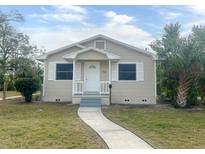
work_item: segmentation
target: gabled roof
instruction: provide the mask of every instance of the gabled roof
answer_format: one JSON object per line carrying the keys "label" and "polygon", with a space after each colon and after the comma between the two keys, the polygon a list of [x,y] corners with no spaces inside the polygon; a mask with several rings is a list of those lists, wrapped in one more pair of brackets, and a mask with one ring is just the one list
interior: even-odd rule
{"label": "gabled roof", "polygon": [[[142,49],[128,44],[114,39],[110,37],[100,34],[94,36],[80,41],[61,48],[59,48],[55,50],[48,52],[45,54],[41,56],[37,57],[37,60],[44,60],[49,56],[47,55],[51,55],[66,49],[68,49],[74,46],[80,47],[81,49],[85,49],[86,47],[82,45],[81,44],[86,42],[94,40],[98,38],[101,38],[115,43],[121,46],[126,47],[130,49],[134,50],[143,54],[151,56],[155,61],[157,58],[156,54],[152,53]],[[77,50],[76,52],[78,52]]]}
{"label": "gabled roof", "polygon": [[108,40],[122,46],[135,50],[144,54],[150,55],[152,56],[156,56],[156,54],[152,53],[140,48],[133,46],[123,42],[117,40],[107,36],[101,34],[97,34],[99,35],[96,35],[92,37],[86,39],[78,42],[79,44],[84,43],[88,41],[90,41],[94,40],[98,38],[102,38],[103,39]]}
{"label": "gabled roof", "polygon": [[73,43],[73,44],[68,45],[61,48],[59,48],[55,50],[53,50],[44,54],[37,57],[36,59],[41,61],[46,59],[48,56],[59,52],[63,50],[71,48],[76,46],[77,47],[81,48],[81,49],[85,48],[85,47],[77,43]]}
{"label": "gabled roof", "polygon": [[77,56],[78,55],[82,53],[89,52],[87,51],[92,51],[92,50],[96,52],[100,53],[104,55],[109,59],[113,60],[117,60],[120,59],[120,56],[114,54],[109,52],[107,52],[103,50],[97,49],[99,48],[91,47],[87,47],[89,48],[85,48],[81,50],[74,52],[71,53],[64,56],[63,57],[63,58],[68,59],[75,59]]}

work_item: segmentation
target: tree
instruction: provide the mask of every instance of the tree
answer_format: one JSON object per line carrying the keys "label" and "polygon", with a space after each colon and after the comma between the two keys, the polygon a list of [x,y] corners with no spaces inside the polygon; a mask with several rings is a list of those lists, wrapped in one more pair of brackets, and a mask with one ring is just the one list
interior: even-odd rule
{"label": "tree", "polygon": [[17,12],[13,12],[9,14],[4,14],[0,12],[0,65],[1,73],[3,76],[3,100],[5,100],[6,94],[7,84],[9,71],[11,71],[11,69],[9,65],[9,62],[12,58],[14,52],[18,46],[19,44],[19,35],[10,24],[10,22],[16,21],[14,22],[19,22],[23,21],[23,17],[18,13]]}
{"label": "tree", "polygon": [[157,80],[159,92],[160,94],[164,92],[173,102],[176,100],[176,87],[178,83],[177,82],[178,79],[173,74],[174,70],[172,71],[170,71],[172,65],[170,65],[170,59],[169,57],[174,53],[176,53],[179,48],[179,44],[178,42],[180,38],[180,33],[179,28],[180,30],[180,25],[178,23],[174,24],[166,25],[164,29],[164,33],[161,39],[159,40],[157,40],[151,44],[152,49],[157,52],[158,57],[160,61],[159,62],[157,66]]}
{"label": "tree", "polygon": [[5,14],[0,12],[0,67],[1,73],[3,77],[3,100],[5,100],[8,82],[12,79],[10,78],[13,74],[13,78],[20,76],[21,77],[31,77],[35,75],[37,76],[42,72],[38,64],[36,63],[35,58],[36,53],[39,53],[36,51],[41,51],[35,46],[30,45],[29,38],[28,36],[22,33],[17,32],[11,24],[13,22],[22,22],[23,20],[23,16],[17,12],[12,12],[8,14]]}
{"label": "tree", "polygon": [[162,72],[161,76],[163,76],[163,82],[167,80],[165,87],[170,90],[170,87],[168,87],[169,83],[174,82],[175,87],[171,87],[172,94],[173,94],[172,98],[177,106],[183,107],[187,106],[187,101],[189,92],[192,86],[195,86],[199,79],[203,71],[204,51],[202,48],[204,45],[199,46],[196,40],[196,35],[198,36],[195,31],[186,38],[180,37],[180,26],[177,22],[176,24],[165,25],[164,32],[162,39],[154,41],[151,46],[157,53],[159,58],[163,59],[161,62],[161,66]]}
{"label": "tree", "polygon": [[23,47],[25,47],[19,52],[20,53],[15,55],[15,59],[14,57],[10,62],[10,64],[13,69],[14,75],[15,73],[15,78],[32,77],[37,77],[42,76],[43,72],[41,63],[38,63],[35,58],[36,58],[36,56],[43,54],[44,51],[41,49],[39,49],[35,46],[30,46],[28,41],[27,46],[24,45]]}

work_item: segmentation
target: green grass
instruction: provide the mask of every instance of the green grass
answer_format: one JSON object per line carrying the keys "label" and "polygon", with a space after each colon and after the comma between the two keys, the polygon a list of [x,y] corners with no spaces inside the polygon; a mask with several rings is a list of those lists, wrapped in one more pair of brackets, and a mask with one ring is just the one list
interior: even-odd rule
{"label": "green grass", "polygon": [[153,106],[142,107],[136,106],[109,106],[111,107],[104,108],[103,112],[108,118],[122,126],[128,129],[142,138],[156,148],[205,148],[205,110],[192,111],[185,109],[175,109],[171,107]]}
{"label": "green grass", "polygon": [[[7,91],[6,93],[6,97],[14,96],[18,96],[21,95],[19,92],[15,91]],[[0,90],[0,98],[2,98],[3,94],[2,90],[1,92]]]}
{"label": "green grass", "polygon": [[102,140],[98,135],[79,119],[77,115],[77,111],[78,107],[76,106],[57,103],[33,104],[35,103],[20,103],[9,101],[4,102],[0,100],[0,148],[106,148],[106,146]]}

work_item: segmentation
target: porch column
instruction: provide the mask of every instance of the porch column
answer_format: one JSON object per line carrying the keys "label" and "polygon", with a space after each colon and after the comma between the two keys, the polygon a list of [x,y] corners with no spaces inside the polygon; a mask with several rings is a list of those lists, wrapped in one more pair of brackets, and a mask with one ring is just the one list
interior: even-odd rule
{"label": "porch column", "polygon": [[111,84],[111,73],[112,75],[111,70],[111,60],[109,58],[109,84]]}
{"label": "porch column", "polygon": [[76,61],[77,60],[73,59],[73,83],[72,87],[73,85],[72,90],[72,94],[74,97],[75,91],[75,65]]}

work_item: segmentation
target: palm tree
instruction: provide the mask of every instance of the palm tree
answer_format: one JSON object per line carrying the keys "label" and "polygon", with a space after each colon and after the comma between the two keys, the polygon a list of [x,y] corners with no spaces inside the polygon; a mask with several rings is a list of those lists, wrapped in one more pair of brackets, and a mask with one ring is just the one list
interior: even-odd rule
{"label": "palm tree", "polygon": [[164,74],[164,78],[173,78],[176,80],[177,84],[176,91],[174,87],[172,90],[176,92],[175,97],[175,101],[177,105],[181,107],[185,107],[187,104],[187,100],[189,92],[191,86],[197,86],[196,84],[198,81],[203,71],[204,52],[198,44],[196,40],[196,33],[193,32],[191,35],[186,38],[184,38],[180,37],[180,25],[178,23],[174,24],[166,25],[164,29],[164,34],[161,40],[158,40],[152,43],[151,46],[157,53],[159,58],[164,59],[161,63],[161,69],[163,69]]}

